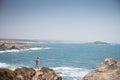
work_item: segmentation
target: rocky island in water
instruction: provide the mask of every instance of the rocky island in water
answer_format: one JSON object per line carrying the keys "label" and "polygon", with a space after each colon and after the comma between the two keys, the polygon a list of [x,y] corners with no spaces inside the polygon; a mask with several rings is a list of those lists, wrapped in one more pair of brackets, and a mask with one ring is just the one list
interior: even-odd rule
{"label": "rocky island in water", "polygon": [[95,42],[90,42],[90,44],[109,44],[109,43],[102,41],[93,41]]}

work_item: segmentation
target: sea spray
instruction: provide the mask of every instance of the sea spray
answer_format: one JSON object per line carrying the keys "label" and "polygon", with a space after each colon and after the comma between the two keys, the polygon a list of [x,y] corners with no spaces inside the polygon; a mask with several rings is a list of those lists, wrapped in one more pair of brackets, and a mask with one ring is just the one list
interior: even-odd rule
{"label": "sea spray", "polygon": [[76,80],[74,79],[81,80],[90,70],[83,68],[69,67],[53,67],[52,69],[56,71],[56,73],[57,71],[59,75],[60,74],[63,78],[63,80],[66,80],[64,79],[69,80],[67,79],[72,80]]}
{"label": "sea spray", "polygon": [[1,63],[0,61],[0,68],[3,68],[11,66],[10,65],[6,63]]}

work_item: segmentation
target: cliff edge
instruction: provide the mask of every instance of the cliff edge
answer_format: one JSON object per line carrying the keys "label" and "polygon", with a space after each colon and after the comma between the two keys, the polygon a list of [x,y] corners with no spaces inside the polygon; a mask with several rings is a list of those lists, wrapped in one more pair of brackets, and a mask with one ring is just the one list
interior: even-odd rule
{"label": "cliff edge", "polygon": [[115,60],[116,59],[108,58],[106,59],[105,59],[101,65],[101,66],[94,70],[88,73],[83,79],[84,80],[120,80],[120,62]]}

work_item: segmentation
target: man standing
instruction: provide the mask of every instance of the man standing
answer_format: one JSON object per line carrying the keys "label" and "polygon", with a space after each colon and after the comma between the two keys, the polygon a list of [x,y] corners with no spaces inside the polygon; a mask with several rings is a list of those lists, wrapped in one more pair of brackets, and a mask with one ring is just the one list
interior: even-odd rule
{"label": "man standing", "polygon": [[38,69],[39,69],[39,58],[38,56],[35,60],[35,68]]}

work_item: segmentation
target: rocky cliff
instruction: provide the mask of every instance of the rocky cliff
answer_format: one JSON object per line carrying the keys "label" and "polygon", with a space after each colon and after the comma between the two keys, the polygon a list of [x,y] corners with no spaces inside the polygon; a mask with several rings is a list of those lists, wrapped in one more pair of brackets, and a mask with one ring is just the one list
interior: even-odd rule
{"label": "rocky cliff", "polygon": [[10,69],[6,69],[4,68],[0,69],[0,80],[62,80],[61,76],[60,76],[57,74],[56,74],[54,70],[44,67],[39,70],[35,70],[31,68],[28,68],[24,67],[22,68]]}
{"label": "rocky cliff", "polygon": [[33,47],[31,44],[25,43],[20,41],[8,40],[0,40],[0,51],[5,50],[19,49],[25,49]]}
{"label": "rocky cliff", "polygon": [[105,59],[101,65],[101,66],[94,70],[88,73],[83,79],[84,80],[120,80],[120,62],[115,60],[116,59],[108,58],[106,59]]}

